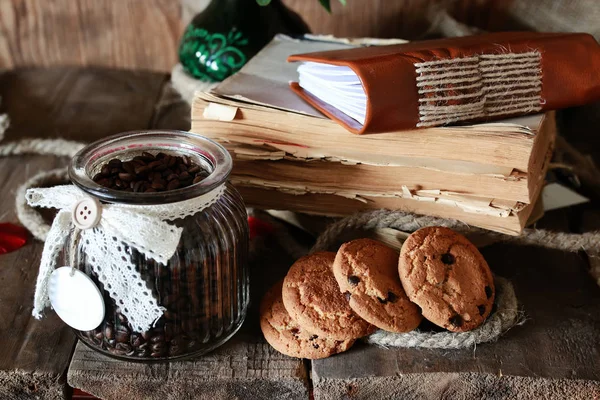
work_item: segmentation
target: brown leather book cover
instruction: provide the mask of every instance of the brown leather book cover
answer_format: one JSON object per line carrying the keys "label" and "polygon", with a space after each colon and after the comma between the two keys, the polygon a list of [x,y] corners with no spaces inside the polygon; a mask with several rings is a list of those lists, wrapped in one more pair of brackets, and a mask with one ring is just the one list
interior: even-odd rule
{"label": "brown leather book cover", "polygon": [[359,78],[366,96],[364,125],[305,90],[296,81],[290,84],[292,89],[310,104],[354,133],[359,134],[411,129],[472,121],[485,121],[520,115],[581,105],[600,99],[600,46],[590,34],[508,32],[456,38],[414,42],[396,45],[367,47],[293,55],[288,58],[289,62],[304,61],[349,67]]}

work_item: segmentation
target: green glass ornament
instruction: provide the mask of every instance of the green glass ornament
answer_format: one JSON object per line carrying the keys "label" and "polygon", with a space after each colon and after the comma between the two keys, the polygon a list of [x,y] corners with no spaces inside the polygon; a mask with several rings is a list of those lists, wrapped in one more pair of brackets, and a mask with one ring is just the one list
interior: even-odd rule
{"label": "green glass ornament", "polygon": [[298,36],[309,32],[308,27],[299,16],[291,11],[278,0],[273,0],[268,6],[259,6],[255,0],[212,0],[205,10],[195,16],[184,32],[179,49],[179,59],[185,70],[192,76],[201,80],[214,82],[223,80],[237,71],[278,33],[282,33],[292,36]]}

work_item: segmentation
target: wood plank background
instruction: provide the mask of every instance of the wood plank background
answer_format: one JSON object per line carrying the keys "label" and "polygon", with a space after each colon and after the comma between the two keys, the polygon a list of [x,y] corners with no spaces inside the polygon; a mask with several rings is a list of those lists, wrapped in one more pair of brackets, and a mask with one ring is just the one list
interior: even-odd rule
{"label": "wood plank background", "polygon": [[[177,48],[182,31],[193,15],[202,10],[209,0],[0,0],[0,70],[24,66],[42,66],[65,65],[113,67],[168,72],[177,61]],[[560,31],[588,31],[600,37],[600,2],[592,0],[349,0],[345,8],[336,0],[332,0],[333,14],[329,14],[314,0],[283,0],[286,5],[300,14],[315,33],[336,35],[342,37],[399,37],[413,40],[437,35],[454,24],[437,11],[445,10],[459,21],[487,30],[528,29]]]}

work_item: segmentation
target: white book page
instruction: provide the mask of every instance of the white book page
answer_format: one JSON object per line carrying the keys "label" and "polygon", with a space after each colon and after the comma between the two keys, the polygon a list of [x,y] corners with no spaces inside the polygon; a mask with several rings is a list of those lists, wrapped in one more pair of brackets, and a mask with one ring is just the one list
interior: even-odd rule
{"label": "white book page", "polygon": [[367,102],[366,94],[359,78],[353,70],[346,66],[340,66],[320,63],[308,62],[304,62],[298,67],[299,85],[311,94],[362,124],[364,124],[366,114]]}

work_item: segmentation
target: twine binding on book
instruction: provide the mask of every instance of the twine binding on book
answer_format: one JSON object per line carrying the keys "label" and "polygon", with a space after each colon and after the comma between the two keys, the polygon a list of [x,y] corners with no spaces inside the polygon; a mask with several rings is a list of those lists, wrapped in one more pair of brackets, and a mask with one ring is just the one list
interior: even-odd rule
{"label": "twine binding on book", "polygon": [[476,56],[437,60],[415,63],[417,76],[416,83],[419,95],[419,119],[416,127],[425,127],[484,118],[489,116],[510,115],[529,113],[541,110],[542,101],[541,96],[542,74],[540,53],[536,51],[521,53],[485,54]]}

